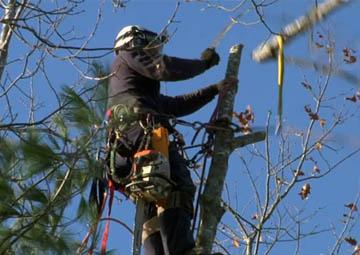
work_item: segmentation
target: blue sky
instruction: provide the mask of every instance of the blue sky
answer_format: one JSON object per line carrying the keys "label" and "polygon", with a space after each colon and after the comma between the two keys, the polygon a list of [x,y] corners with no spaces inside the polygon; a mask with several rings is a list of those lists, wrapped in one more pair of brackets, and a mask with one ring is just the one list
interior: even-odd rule
{"label": "blue sky", "polygon": [[[202,75],[186,81],[163,84],[162,91],[170,95],[186,93],[219,81],[224,77],[229,49],[233,44],[244,43],[239,75],[239,87],[234,111],[241,112],[250,104],[255,115],[255,126],[265,126],[268,112],[272,110],[271,125],[275,124],[277,104],[277,64],[274,60],[261,65],[251,60],[251,53],[258,45],[269,37],[269,33],[262,24],[251,25],[257,18],[252,9],[249,14],[245,14],[240,20],[249,24],[237,24],[225,36],[216,49],[222,58],[220,64]],[[134,0],[129,2],[124,9],[114,9],[108,1],[88,1],[83,13],[67,19],[64,27],[73,27],[78,35],[86,35],[93,29],[100,9],[102,15],[96,35],[89,44],[90,47],[111,47],[115,36],[122,27],[133,24],[140,25],[154,31],[160,31],[167,23],[175,8],[176,1],[155,0],[151,1]],[[336,227],[337,234],[341,229],[340,219],[345,211],[344,204],[354,201],[359,190],[359,155],[356,155],[324,178],[311,181],[312,191],[308,200],[301,200],[298,194],[302,184],[298,185],[285,201],[284,206],[291,205],[292,211],[305,210],[304,216],[317,212],[302,228],[310,229],[317,224],[324,228]],[[170,41],[164,48],[164,52],[169,55],[191,58],[198,58],[203,50],[212,44],[218,34],[229,22],[234,13],[224,12],[214,8],[204,9],[206,3],[182,1],[174,23],[170,25],[169,32],[174,33]],[[359,88],[337,78],[331,78],[329,96],[341,94],[336,100],[329,100],[320,116],[331,122],[330,106],[334,106],[337,112],[344,111],[354,112],[354,116],[334,132],[334,141],[332,149],[324,149],[324,155],[331,162],[335,162],[345,153],[360,147],[359,127],[360,121],[358,112],[359,104],[345,101],[343,97],[352,96]],[[316,89],[318,81],[323,82],[325,77],[310,70],[286,64],[284,83],[284,109],[283,114],[285,128],[291,128],[299,132],[307,128],[309,120],[304,110],[305,105],[314,103],[309,93],[301,84],[304,79]],[[360,51],[359,29],[357,25],[360,1],[349,6],[336,12],[323,22],[314,28],[314,39],[320,43],[324,42],[316,34],[321,33],[326,37],[329,33],[336,46],[337,65],[341,68],[359,75],[359,64],[347,65],[342,60],[342,48],[349,48]],[[251,186],[237,153],[251,160],[251,154],[246,148],[235,151],[230,160],[227,184],[233,200],[237,194],[239,211],[248,219],[253,213],[251,202],[253,195]],[[265,9],[265,20],[272,30],[278,32],[280,28],[305,12],[315,2],[310,0],[281,0]],[[285,46],[285,55],[308,59],[326,63],[327,59],[323,48],[318,48],[309,53],[309,32]],[[49,76],[57,89],[63,84],[68,84],[82,77],[70,63],[49,60]],[[299,254],[326,254],[335,242],[331,231],[307,238],[301,246]],[[109,248],[117,249],[117,254],[130,254],[131,246],[131,235],[123,228],[112,222],[110,230]],[[132,226],[134,207],[129,201],[120,203],[115,202],[112,216]],[[42,108],[39,114],[46,114],[57,107],[53,103],[51,91],[39,89],[38,99],[46,103],[46,107]],[[191,121],[199,120],[205,122],[209,119],[216,102],[215,99],[211,104],[185,119]],[[250,165],[261,188],[265,173],[265,163],[255,158]],[[282,254],[286,251],[294,251],[296,245],[284,242],[270,254]],[[270,136],[270,144],[274,163],[278,152],[279,137]],[[240,254],[240,249],[233,247],[230,239],[224,245],[231,248],[231,254]],[[290,146],[297,153],[300,139],[292,138]],[[191,139],[194,131],[187,128],[181,128],[186,138]],[[236,5],[239,1],[219,1],[229,8]],[[100,60],[107,64],[111,63],[113,56],[109,54]],[[314,139],[322,133],[318,124],[314,134]],[[345,251],[350,252],[353,248],[344,243]],[[359,235],[359,228],[355,226],[353,236]],[[264,143],[258,143],[259,150],[264,151]],[[21,51],[9,55],[14,59]],[[227,214],[224,219],[231,224],[230,218]],[[316,153],[315,157],[320,161],[321,155]],[[327,166],[323,162],[319,167],[323,169]],[[17,67],[11,66],[12,70],[21,71]],[[313,162],[307,161],[308,167],[312,167]],[[344,148],[335,152],[333,148]],[[21,114],[23,108],[17,108]],[[42,88],[40,82],[36,87]],[[87,69],[82,65],[83,71]]]}

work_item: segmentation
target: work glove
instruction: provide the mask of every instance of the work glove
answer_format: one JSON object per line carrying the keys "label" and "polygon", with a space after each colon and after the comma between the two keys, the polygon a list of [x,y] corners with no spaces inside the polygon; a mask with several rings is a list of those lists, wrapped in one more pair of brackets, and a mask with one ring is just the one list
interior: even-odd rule
{"label": "work glove", "polygon": [[231,87],[233,86],[237,86],[238,83],[238,79],[234,78],[230,78],[228,79],[224,79],[219,82],[216,84],[215,84],[219,92],[221,91],[223,87],[227,86]]}
{"label": "work glove", "polygon": [[206,62],[207,66],[207,69],[211,68],[213,66],[218,65],[219,61],[220,61],[220,57],[219,56],[216,52],[214,48],[208,48],[204,50],[201,55],[201,60]]}

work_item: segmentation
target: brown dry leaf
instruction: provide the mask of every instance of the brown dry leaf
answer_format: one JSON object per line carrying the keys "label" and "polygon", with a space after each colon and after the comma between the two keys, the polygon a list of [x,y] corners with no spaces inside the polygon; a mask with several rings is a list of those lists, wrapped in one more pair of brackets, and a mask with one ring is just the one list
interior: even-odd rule
{"label": "brown dry leaf", "polygon": [[314,120],[319,120],[319,116],[315,113],[309,113],[310,118]]}
{"label": "brown dry leaf", "polygon": [[308,195],[309,197],[311,187],[310,184],[304,184],[302,188],[301,187],[301,192],[298,194],[300,195],[302,199],[308,199]]}
{"label": "brown dry leaf", "polygon": [[255,214],[251,216],[251,219],[256,220],[260,217],[259,216],[258,214]]}
{"label": "brown dry leaf", "polygon": [[350,203],[348,204],[343,205],[346,207],[347,207],[352,211],[357,211],[358,209],[356,205],[357,204]]}
{"label": "brown dry leaf", "polygon": [[352,55],[352,56],[349,57],[348,62],[350,64],[352,64],[356,62],[357,60],[357,58],[356,57]]}
{"label": "brown dry leaf", "polygon": [[235,239],[234,237],[233,241],[233,245],[238,248],[240,247],[240,245],[236,237]]}
{"label": "brown dry leaf", "polygon": [[357,100],[356,96],[355,95],[352,97],[347,97],[344,99],[352,102],[356,102]]}
{"label": "brown dry leaf", "polygon": [[304,176],[305,174],[303,171],[299,170],[294,170],[294,174],[297,176]]}
{"label": "brown dry leaf", "polygon": [[322,149],[323,146],[321,142],[317,142],[315,146],[317,147],[315,148],[319,150]]}
{"label": "brown dry leaf", "polygon": [[254,122],[254,114],[252,113],[248,115],[247,115],[246,119],[249,121]]}
{"label": "brown dry leaf", "polygon": [[326,121],[323,119],[321,119],[320,122],[320,126],[323,128],[325,125]]}
{"label": "brown dry leaf", "polygon": [[344,58],[344,62],[349,63],[347,64],[352,64],[357,62],[357,58],[351,53],[355,53],[355,51],[351,49],[347,48],[344,48],[343,50]]}
{"label": "brown dry leaf", "polygon": [[312,88],[310,84],[306,82],[301,82],[302,85],[307,89],[312,90]]}
{"label": "brown dry leaf", "polygon": [[351,56],[350,50],[348,48],[344,48],[343,51],[344,56],[347,57]]}
{"label": "brown dry leaf", "polygon": [[320,172],[319,168],[315,165],[313,168],[313,172],[318,173],[316,174],[320,174]]}
{"label": "brown dry leaf", "polygon": [[355,246],[356,244],[357,246],[357,242],[354,238],[350,237],[346,237],[345,240],[347,242],[351,245]]}
{"label": "brown dry leaf", "polygon": [[248,105],[244,112],[240,112],[239,114],[235,112],[231,115],[236,118],[237,118],[240,123],[243,127],[242,126],[242,131],[244,134],[248,134],[251,133],[251,129],[249,125],[249,121],[254,122],[254,113],[251,112],[251,108],[250,105]]}

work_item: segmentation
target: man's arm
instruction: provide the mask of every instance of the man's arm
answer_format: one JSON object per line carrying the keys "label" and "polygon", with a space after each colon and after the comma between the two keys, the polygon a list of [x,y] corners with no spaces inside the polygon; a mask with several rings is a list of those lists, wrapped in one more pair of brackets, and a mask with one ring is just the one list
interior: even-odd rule
{"label": "man's arm", "polygon": [[162,105],[166,114],[173,115],[177,117],[181,117],[193,113],[201,108],[212,100],[213,100],[215,96],[219,93],[219,84],[214,84],[198,90],[194,92],[188,94],[180,95],[175,97],[171,97],[162,95],[161,96]]}
{"label": "man's arm", "polygon": [[[121,56],[130,68],[142,75],[151,79],[162,81],[176,81],[188,79],[200,74],[215,65],[219,63],[219,57],[214,50],[212,54],[204,54],[203,52],[201,59],[187,59],[169,56],[162,54],[156,54],[143,50],[134,50],[132,51],[121,51]],[[210,50],[205,50],[207,52]]]}

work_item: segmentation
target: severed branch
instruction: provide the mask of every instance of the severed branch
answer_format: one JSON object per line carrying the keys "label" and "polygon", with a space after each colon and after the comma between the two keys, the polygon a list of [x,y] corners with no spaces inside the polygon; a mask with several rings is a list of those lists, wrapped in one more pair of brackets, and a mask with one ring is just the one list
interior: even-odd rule
{"label": "severed branch", "polygon": [[[327,0],[312,9],[306,14],[297,19],[283,28],[281,33],[284,40],[284,44],[289,42],[291,39],[305,31],[308,28],[312,26],[322,19],[331,12],[338,8],[343,6],[352,0]],[[276,52],[278,49],[278,42],[275,35],[268,40],[260,45],[253,51],[252,56],[253,60],[260,62],[276,56]]]}
{"label": "severed branch", "polygon": [[247,145],[251,144],[265,140],[266,132],[256,132],[246,135],[237,137],[233,139],[232,148],[232,150],[235,150],[237,148],[243,147]]}
{"label": "severed branch", "polygon": [[[226,209],[221,198],[228,167],[228,159],[233,150],[237,147],[263,140],[265,138],[265,134],[261,132],[254,133],[254,134],[242,137],[234,138],[233,131],[230,129],[215,133],[214,146],[214,150],[212,156],[212,160],[204,191],[200,199],[201,210],[200,219],[200,225],[196,241],[195,254],[210,254],[212,249],[215,238],[218,225]],[[220,91],[224,94],[218,102],[219,108],[217,119],[226,125],[230,123],[232,118],[234,101],[237,90],[237,85],[228,87],[226,91]],[[241,55],[243,45],[235,45],[230,50],[230,52],[225,79],[232,79],[237,78]]]}

